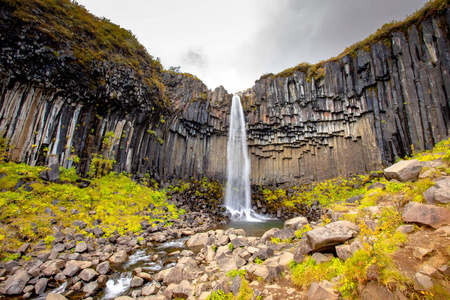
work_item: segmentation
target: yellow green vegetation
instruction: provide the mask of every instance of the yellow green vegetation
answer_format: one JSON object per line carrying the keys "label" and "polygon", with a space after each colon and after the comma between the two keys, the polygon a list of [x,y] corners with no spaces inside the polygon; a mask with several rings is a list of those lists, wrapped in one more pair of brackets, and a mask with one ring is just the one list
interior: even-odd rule
{"label": "yellow green vegetation", "polygon": [[391,44],[391,34],[397,31],[401,31],[407,34],[407,31],[410,26],[414,25],[421,27],[420,23],[424,20],[443,13],[448,5],[448,0],[434,0],[426,3],[424,7],[412,14],[402,21],[398,21],[394,20],[385,24],[374,33],[362,41],[356,43],[347,48],[340,54],[336,57],[331,58],[327,61],[322,61],[316,64],[302,63],[292,68],[287,69],[277,74],[266,74],[260,77],[260,79],[279,77],[288,77],[293,75],[295,71],[304,72],[309,82],[313,78],[319,80],[325,76],[325,63],[336,61],[347,55],[354,56],[358,50],[370,50],[371,45],[381,42],[390,48]]}
{"label": "yellow green vegetation", "polygon": [[331,262],[316,264],[315,260],[308,255],[303,262],[299,264],[292,262],[290,266],[292,273],[292,279],[293,283],[301,287],[306,288],[313,282],[324,280],[329,280],[342,275],[338,287],[344,297],[357,298],[358,285],[367,282],[371,272],[376,272],[380,279],[380,283],[385,285],[390,284],[402,285],[411,284],[410,280],[400,274],[392,260],[391,254],[397,250],[398,245],[406,241],[406,237],[401,233],[395,230],[401,223],[401,218],[399,212],[391,208],[385,208],[379,216],[379,220],[381,225],[372,230],[363,222],[360,224],[361,230],[359,237],[363,242],[364,248],[359,250],[350,258],[344,262],[338,258],[333,258]]}
{"label": "yellow green vegetation", "polygon": [[[51,243],[51,219],[66,227],[72,227],[73,220],[84,220],[92,229],[94,222],[100,220],[106,236],[110,236],[115,231],[121,234],[125,234],[129,231],[137,233],[141,230],[140,221],[147,220],[151,223],[155,221],[166,221],[167,226],[169,219],[177,219],[182,211],[178,211],[176,207],[167,203],[167,197],[165,191],[132,181],[128,176],[111,172],[107,175],[92,179],[90,185],[85,188],[80,188],[75,181],[79,178],[74,169],[68,169],[61,168],[61,179],[63,183],[44,182],[37,176],[45,167],[33,167],[23,164],[9,162],[0,164],[0,226],[0,237],[1,241],[0,258],[5,258],[7,249],[15,249],[25,242],[35,243],[43,239],[47,244]],[[16,184],[20,181],[27,182],[32,189],[30,192],[22,186],[16,190]],[[44,212],[46,208],[51,208],[53,212],[52,216]],[[71,214],[72,209],[78,210],[79,214]],[[75,228],[79,232],[89,235],[86,231]],[[146,216],[144,212],[151,212],[152,216]],[[52,205],[53,200],[58,200],[57,205]],[[151,203],[155,206],[151,211],[149,207]],[[60,210],[63,205],[66,209]]]}
{"label": "yellow green vegetation", "polygon": [[282,207],[293,208],[297,206],[297,204],[311,204],[315,201],[317,201],[323,206],[328,206],[328,205],[344,201],[348,198],[366,193],[366,188],[368,177],[366,176],[356,176],[350,179],[340,178],[329,179],[325,181],[308,184],[304,184],[299,186],[293,187],[294,191],[292,196],[287,196],[286,190],[281,188],[274,190],[266,189],[262,190],[264,198],[267,203],[268,207],[277,209]]}

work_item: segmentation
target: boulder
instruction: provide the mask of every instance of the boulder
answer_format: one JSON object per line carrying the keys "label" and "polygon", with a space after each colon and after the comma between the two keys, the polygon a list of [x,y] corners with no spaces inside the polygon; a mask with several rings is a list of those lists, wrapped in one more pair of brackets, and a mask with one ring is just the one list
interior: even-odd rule
{"label": "boulder", "polygon": [[59,155],[55,154],[50,154],[48,157],[48,162],[47,169],[44,170],[39,173],[39,178],[40,178],[47,181],[54,181],[59,180],[59,173],[60,175],[59,168]]}
{"label": "boulder", "polygon": [[316,252],[310,257],[315,260],[317,264],[328,262],[330,262],[334,256],[333,255],[328,253],[324,253]]}
{"label": "boulder", "polygon": [[77,253],[82,253],[86,251],[87,251],[87,243],[85,241],[81,241],[83,242],[78,243],[75,248],[74,252]]}
{"label": "boulder", "polygon": [[57,274],[60,270],[60,269],[64,268],[65,264],[66,264],[64,260],[58,259],[54,260],[48,261],[41,265],[40,267],[45,275],[46,276],[51,276]]}
{"label": "boulder", "polygon": [[300,248],[300,254],[306,254],[310,252],[314,252],[323,251],[334,248],[335,245],[341,244],[347,240],[357,235],[359,231],[359,227],[352,223],[348,221],[336,221],[328,224],[322,227],[319,227],[305,233],[301,241]]}
{"label": "boulder", "polygon": [[88,261],[75,260],[71,260],[66,264],[70,264],[69,263],[77,266],[81,269],[84,270],[82,269],[90,268],[92,266],[92,262]]}
{"label": "boulder", "polygon": [[308,299],[313,300],[337,300],[339,297],[339,293],[337,290],[329,288],[317,283],[313,282],[310,287],[309,291],[308,292]]}
{"label": "boulder", "polygon": [[40,295],[44,293],[48,283],[48,279],[46,278],[40,278],[36,283],[34,287],[34,290],[37,295]]}
{"label": "boulder", "polygon": [[146,296],[153,295],[157,294],[160,288],[161,287],[159,283],[155,282],[157,283],[153,283],[149,286],[145,286],[142,290],[142,296]]}
{"label": "boulder", "polygon": [[301,229],[301,228],[309,223],[306,217],[300,216],[301,217],[296,217],[285,221],[284,226],[284,228],[289,228],[295,231]]}
{"label": "boulder", "polygon": [[25,286],[30,279],[31,278],[27,271],[23,270],[18,270],[14,275],[10,276],[6,282],[5,283],[4,288],[2,293],[8,295],[13,295],[20,294],[22,293]]}
{"label": "boulder", "polygon": [[444,204],[450,203],[450,177],[440,177],[436,182],[435,186],[436,190],[434,196],[436,202]]}
{"label": "boulder", "polygon": [[67,300],[67,298],[60,294],[53,293],[49,293],[46,297],[45,300]]}
{"label": "boulder", "polygon": [[176,286],[172,293],[172,297],[176,298],[185,299],[194,295],[194,287],[191,283],[186,280],[183,280],[180,284]]}
{"label": "boulder", "polygon": [[145,272],[138,272],[136,275],[136,276],[141,278],[148,282],[151,282],[152,280],[152,276],[149,274]]}
{"label": "boulder", "polygon": [[83,270],[82,270],[79,275],[79,278],[86,282],[89,282],[95,279],[99,274],[94,269],[88,268]]}
{"label": "boulder", "polygon": [[111,256],[109,259],[110,262],[115,265],[120,265],[126,262],[128,258],[127,252],[125,250],[121,250]]}
{"label": "boulder", "polygon": [[238,295],[242,284],[242,279],[238,274],[232,281],[230,287],[231,292],[235,295]]}
{"label": "boulder", "polygon": [[88,284],[84,285],[83,290],[83,292],[87,295],[91,295],[96,292],[99,287],[98,283],[96,282],[89,282]]}
{"label": "boulder", "polygon": [[143,279],[139,277],[135,276],[136,277],[133,277],[130,283],[130,287],[133,288],[142,286],[144,283],[144,279]]}
{"label": "boulder", "polygon": [[405,207],[402,216],[404,222],[409,223],[418,223],[418,224],[430,226],[434,228],[438,228],[444,225],[450,224],[450,210],[443,207],[439,207],[432,205],[423,204],[415,202],[409,202]]}
{"label": "boulder", "polygon": [[418,160],[414,159],[412,160],[403,160],[385,169],[384,170],[384,175],[387,180],[395,179],[401,182],[416,181],[422,169],[422,164]]}
{"label": "boulder", "polygon": [[273,228],[267,231],[261,236],[260,240],[263,244],[264,243],[268,240],[269,242],[273,236],[274,237],[275,232],[279,231],[281,229],[277,228]]}
{"label": "boulder", "polygon": [[103,275],[107,274],[110,270],[111,269],[110,266],[109,261],[105,261],[97,265],[96,270],[99,274]]}
{"label": "boulder", "polygon": [[258,280],[259,276],[264,282],[270,283],[276,280],[281,277],[281,268],[280,266],[270,265],[263,265],[254,264],[250,265],[247,271],[250,279],[253,280]]}
{"label": "boulder", "polygon": [[282,229],[274,233],[274,238],[275,238],[279,239],[283,241],[284,240],[288,240],[292,239],[296,237],[295,235],[295,231],[293,229],[289,228],[284,228],[286,229]]}
{"label": "boulder", "polygon": [[361,293],[361,300],[383,299],[384,300],[393,300],[397,299],[394,294],[391,293],[386,287],[375,281],[369,281],[364,287]]}
{"label": "boulder", "polygon": [[205,244],[208,239],[208,233],[199,233],[190,237],[188,241],[186,243],[187,247],[193,247],[204,246]]}

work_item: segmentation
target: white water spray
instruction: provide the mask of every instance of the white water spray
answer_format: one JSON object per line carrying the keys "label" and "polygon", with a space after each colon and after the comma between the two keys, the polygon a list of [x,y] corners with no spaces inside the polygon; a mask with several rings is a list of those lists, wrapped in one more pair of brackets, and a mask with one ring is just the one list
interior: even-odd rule
{"label": "white water spray", "polygon": [[230,115],[229,135],[227,145],[227,182],[225,194],[225,205],[228,211],[232,214],[232,218],[237,219],[241,219],[247,221],[260,221],[262,217],[255,214],[251,208],[250,172],[250,161],[248,155],[248,151],[246,139],[246,135],[245,122],[243,110],[239,96],[233,96]]}

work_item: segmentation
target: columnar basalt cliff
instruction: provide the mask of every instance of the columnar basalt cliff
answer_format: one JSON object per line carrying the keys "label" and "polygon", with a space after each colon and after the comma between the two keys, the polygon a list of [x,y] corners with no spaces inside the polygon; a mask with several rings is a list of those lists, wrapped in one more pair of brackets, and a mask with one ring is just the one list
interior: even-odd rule
{"label": "columnar basalt cliff", "polygon": [[[116,46],[109,55],[98,55],[104,45],[92,53],[78,46],[77,42],[91,37],[95,33],[72,28],[66,30],[81,32],[78,37],[67,37],[64,29],[52,34],[46,28],[45,9],[20,10],[1,1],[0,6],[0,129],[14,147],[11,151],[11,160],[43,165],[49,153],[59,155],[61,165],[68,167],[74,166],[85,175],[94,154],[99,153],[116,161],[114,170],[143,176],[148,173],[157,180],[185,179],[204,176],[224,182],[229,109],[232,97],[222,86],[210,92],[201,81],[190,75],[163,71],[159,63],[140,50],[136,54]],[[262,184],[300,180],[317,180],[354,173],[363,173],[377,169],[413,151],[427,149],[449,134],[450,118],[449,37],[450,11],[446,8],[364,45],[349,53],[315,66],[300,65],[277,75],[264,76],[250,89],[241,95],[247,113],[249,142],[252,164],[252,184]],[[74,163],[74,157],[79,157],[81,161]]]}
{"label": "columnar basalt cliff", "polygon": [[415,25],[390,33],[373,43],[340,58],[333,59],[318,66],[310,67],[299,65],[296,69],[284,71],[277,76],[263,76],[246,94],[248,105],[249,133],[253,182],[285,182],[297,179],[318,180],[355,173],[359,174],[374,170],[393,162],[398,157],[404,157],[413,151],[429,149],[437,142],[447,137],[450,129],[450,86],[449,9],[443,14],[427,19]]}

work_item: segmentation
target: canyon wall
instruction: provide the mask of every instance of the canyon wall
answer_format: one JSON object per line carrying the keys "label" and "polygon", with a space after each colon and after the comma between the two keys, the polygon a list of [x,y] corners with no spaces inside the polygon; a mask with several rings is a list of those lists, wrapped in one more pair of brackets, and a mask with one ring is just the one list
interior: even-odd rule
{"label": "canyon wall", "polygon": [[[34,165],[45,164],[49,153],[59,155],[61,166],[76,167],[81,174],[87,174],[94,156],[100,153],[104,159],[115,159],[114,171],[130,173],[142,178],[146,173],[157,180],[185,179],[207,177],[225,182],[228,117],[232,97],[222,86],[211,91],[199,80],[191,75],[161,71],[153,61],[142,67],[143,73],[113,60],[93,60],[88,66],[79,67],[71,42],[56,42],[28,23],[18,24],[8,10],[2,8],[0,30],[0,130],[12,146],[10,159]],[[252,184],[265,184],[317,180],[363,173],[378,169],[412,152],[427,149],[449,135],[450,119],[449,35],[450,13],[446,11],[387,35],[350,53],[315,66],[300,66],[276,75],[264,76],[241,96],[248,124],[248,141],[252,167]],[[151,75],[153,82],[145,80],[146,73]]]}

